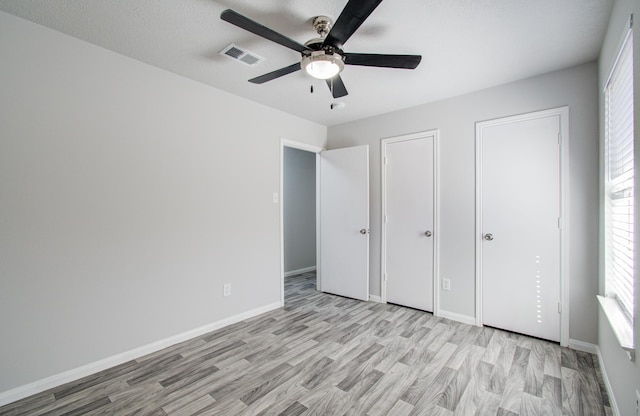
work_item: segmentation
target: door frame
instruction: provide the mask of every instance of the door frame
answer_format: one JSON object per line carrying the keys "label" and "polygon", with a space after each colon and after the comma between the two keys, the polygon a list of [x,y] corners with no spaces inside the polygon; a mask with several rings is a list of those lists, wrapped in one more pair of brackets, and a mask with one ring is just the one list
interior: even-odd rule
{"label": "door frame", "polygon": [[319,209],[320,199],[319,195],[320,189],[320,158],[319,153],[325,150],[325,148],[287,139],[281,138],[280,143],[280,170],[279,193],[280,243],[280,302],[283,307],[285,303],[284,284],[285,273],[284,266],[284,209],[283,205],[284,171],[284,148],[288,147],[310,152],[316,154],[316,173],[315,177],[316,181],[316,277],[317,275],[316,284],[317,290],[321,290],[320,249],[320,222]]}
{"label": "door frame", "polygon": [[433,234],[434,240],[433,244],[434,248],[433,257],[433,312],[434,316],[440,316],[439,295],[440,280],[439,275],[439,227],[440,223],[439,212],[440,199],[439,180],[439,129],[435,129],[415,133],[381,139],[381,197],[382,205],[381,209],[382,213],[381,218],[381,275],[380,279],[381,297],[381,303],[387,303],[387,293],[386,286],[387,278],[386,274],[387,240],[386,222],[387,208],[386,157],[388,144],[431,137],[433,138],[434,147],[433,151],[434,157],[433,174],[434,172],[434,215]]}
{"label": "door frame", "polygon": [[476,122],[476,239],[476,277],[475,281],[476,287],[476,326],[483,326],[482,305],[482,200],[482,150],[483,132],[485,128],[548,117],[553,116],[560,116],[560,135],[558,139],[560,148],[560,168],[559,172],[560,178],[560,251],[559,255],[560,265],[560,342],[561,346],[569,346],[569,312],[570,307],[569,274],[569,142],[569,106],[555,108],[478,122]]}

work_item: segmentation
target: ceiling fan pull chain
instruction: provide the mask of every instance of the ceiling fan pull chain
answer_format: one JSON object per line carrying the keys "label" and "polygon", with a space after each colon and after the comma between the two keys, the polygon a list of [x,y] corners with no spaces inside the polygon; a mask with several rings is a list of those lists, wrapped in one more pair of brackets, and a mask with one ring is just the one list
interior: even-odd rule
{"label": "ceiling fan pull chain", "polygon": [[[331,78],[330,81],[330,90],[332,97],[334,94],[334,78]],[[334,108],[334,106],[332,102],[330,105],[330,109],[333,110]]]}

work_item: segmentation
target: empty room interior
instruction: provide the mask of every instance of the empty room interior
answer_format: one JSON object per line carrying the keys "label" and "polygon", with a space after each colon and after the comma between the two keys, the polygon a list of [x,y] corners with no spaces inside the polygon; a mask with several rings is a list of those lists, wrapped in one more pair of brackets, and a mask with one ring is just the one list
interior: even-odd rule
{"label": "empty room interior", "polygon": [[188,0],[136,1],[0,0],[0,415],[144,414],[157,415],[640,415],[640,331],[636,265],[634,166],[640,150],[640,37],[638,0],[329,0]]}

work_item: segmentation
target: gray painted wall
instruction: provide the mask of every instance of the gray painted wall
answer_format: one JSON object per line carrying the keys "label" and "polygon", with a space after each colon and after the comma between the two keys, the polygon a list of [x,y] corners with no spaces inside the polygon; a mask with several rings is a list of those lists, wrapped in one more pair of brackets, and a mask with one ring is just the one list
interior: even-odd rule
{"label": "gray painted wall", "polygon": [[[621,348],[605,315],[600,311],[598,321],[598,342],[603,363],[611,385],[621,415],[634,415],[636,410],[636,398],[635,391],[640,389],[640,366],[638,362],[640,355],[640,280],[637,272],[640,268],[640,240],[636,238],[635,255],[635,321],[634,328],[636,360],[632,362]],[[612,68],[620,46],[619,42],[629,17],[633,12],[635,18],[634,37],[634,106],[635,162],[636,172],[640,172],[640,20],[640,2],[636,0],[615,0],[599,61],[600,145],[600,154],[604,156],[604,97],[602,91]],[[600,294],[604,294],[604,265],[603,246],[601,252],[599,290]],[[636,235],[640,235],[640,217],[638,209],[640,205],[640,193],[636,192]]]}
{"label": "gray painted wall", "polygon": [[[0,393],[35,381],[248,311],[280,302],[280,209],[271,199],[280,186],[280,141],[282,137],[324,147],[326,128],[178,76],[0,12],[0,210]],[[223,283],[232,283],[232,296],[223,298]]]}
{"label": "gray painted wall", "polygon": [[316,154],[298,149],[285,147],[284,152],[283,201],[284,248],[284,271],[287,272],[314,267],[316,266]]}
{"label": "gray painted wall", "polygon": [[568,105],[570,109],[570,259],[571,310],[570,338],[595,344],[597,340],[597,308],[594,298],[597,292],[598,248],[598,133],[597,64],[592,63],[446,100],[329,128],[328,136],[329,149],[364,144],[370,144],[371,212],[370,290],[373,295],[380,295],[380,244],[381,218],[380,139],[432,129],[440,129],[440,278],[451,278],[451,292],[440,291],[441,310],[470,317],[475,316],[475,122]]}

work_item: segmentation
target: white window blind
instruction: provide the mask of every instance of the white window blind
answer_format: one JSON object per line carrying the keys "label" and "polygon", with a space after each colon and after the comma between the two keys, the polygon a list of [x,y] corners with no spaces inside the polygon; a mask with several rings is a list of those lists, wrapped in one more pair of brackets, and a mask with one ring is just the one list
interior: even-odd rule
{"label": "white window blind", "polygon": [[605,162],[606,173],[605,182],[605,194],[606,212],[605,229],[607,238],[605,244],[605,256],[606,268],[605,287],[606,295],[616,298],[622,310],[629,320],[633,323],[634,299],[634,128],[633,91],[633,51],[631,30],[629,30],[605,88],[605,135],[606,139]]}

